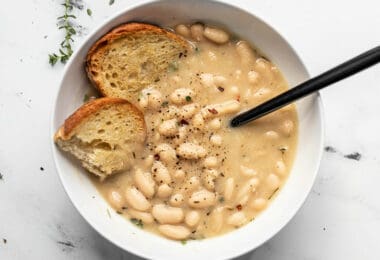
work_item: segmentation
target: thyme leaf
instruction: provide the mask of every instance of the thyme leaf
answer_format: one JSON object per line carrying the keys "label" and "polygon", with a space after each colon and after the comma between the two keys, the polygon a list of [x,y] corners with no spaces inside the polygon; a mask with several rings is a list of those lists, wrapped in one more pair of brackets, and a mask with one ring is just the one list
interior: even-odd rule
{"label": "thyme leaf", "polygon": [[76,19],[76,16],[71,13],[74,8],[73,3],[69,0],[65,0],[62,6],[64,6],[64,15],[57,17],[58,23],[58,30],[64,30],[65,36],[59,47],[58,53],[49,54],[49,62],[53,67],[59,60],[62,64],[66,63],[71,56],[73,52],[71,43],[75,40],[71,37],[76,34],[76,30],[72,27],[72,19]]}

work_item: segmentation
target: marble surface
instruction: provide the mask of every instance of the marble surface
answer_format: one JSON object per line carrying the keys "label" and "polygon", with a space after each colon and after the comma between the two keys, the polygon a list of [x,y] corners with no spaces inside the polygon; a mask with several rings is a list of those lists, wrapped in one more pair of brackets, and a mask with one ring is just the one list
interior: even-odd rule
{"label": "marble surface", "polygon": [[[64,65],[57,64],[53,69],[48,63],[48,53],[55,51],[63,34],[56,29],[56,17],[61,14],[60,0],[32,0],[28,1],[1,1],[0,19],[0,171],[2,178],[0,182],[0,259],[98,259],[140,259],[116,247],[97,234],[79,215],[70,202],[61,185],[52,160],[49,135],[52,106]],[[326,130],[326,149],[315,185],[306,202],[292,221],[273,238],[255,251],[238,259],[280,259],[284,260],[313,259],[380,259],[379,241],[380,223],[380,137],[379,107],[380,87],[380,65],[322,91],[325,108]],[[252,1],[231,1],[263,18],[281,32],[297,50],[312,74],[316,75],[328,68],[380,43],[380,2],[376,0],[321,0],[317,1],[283,0]],[[139,1],[117,0],[111,7],[108,0],[88,1],[84,4],[92,9],[93,14],[90,18],[85,11],[76,11],[78,16],[77,23],[81,25],[80,33],[75,39],[75,46],[83,40],[83,36],[115,12]]]}

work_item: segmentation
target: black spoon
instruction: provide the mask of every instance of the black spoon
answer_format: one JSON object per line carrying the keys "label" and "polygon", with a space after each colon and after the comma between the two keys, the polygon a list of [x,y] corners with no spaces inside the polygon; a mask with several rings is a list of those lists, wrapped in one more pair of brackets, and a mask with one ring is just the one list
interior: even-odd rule
{"label": "black spoon", "polygon": [[380,45],[352,59],[347,61],[340,65],[318,76],[308,80],[293,88],[256,107],[251,109],[236,116],[232,119],[230,123],[232,127],[237,127],[259,118],[283,107],[295,101],[334,83],[359,72],[379,62],[380,62]]}

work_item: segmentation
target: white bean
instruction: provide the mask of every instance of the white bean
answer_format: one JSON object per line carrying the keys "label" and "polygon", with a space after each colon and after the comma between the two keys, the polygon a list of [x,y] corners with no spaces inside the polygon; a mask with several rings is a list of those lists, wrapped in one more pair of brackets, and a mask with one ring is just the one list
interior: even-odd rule
{"label": "white bean", "polygon": [[249,168],[245,166],[241,165],[240,167],[240,171],[243,176],[248,177],[252,177],[257,175],[257,171],[251,168]]}
{"label": "white bean", "polygon": [[169,238],[177,240],[182,240],[187,238],[190,234],[191,233],[189,229],[183,226],[171,225],[165,224],[167,225],[160,225],[158,228],[161,233]]}
{"label": "white bean", "polygon": [[180,118],[184,119],[188,119],[192,118],[195,113],[197,112],[200,107],[199,104],[195,103],[191,103],[193,104],[186,105],[184,106],[180,109],[178,114]]}
{"label": "white bean", "polygon": [[178,128],[177,121],[176,119],[171,119],[169,120],[163,121],[159,127],[158,130],[159,133],[165,136],[173,136],[178,132]]}
{"label": "white bean", "polygon": [[218,207],[213,210],[210,216],[210,225],[211,230],[215,232],[219,232],[221,229],[223,225],[223,220],[224,216],[223,213],[224,207]]}
{"label": "white bean", "polygon": [[272,173],[273,174],[269,174],[266,179],[266,183],[269,189],[273,190],[277,189],[280,185],[280,180],[278,176]]}
{"label": "white bean", "polygon": [[147,90],[148,102],[148,107],[152,109],[157,109],[161,107],[162,99],[162,93],[155,89],[149,89]]}
{"label": "white bean", "polygon": [[224,192],[224,197],[226,201],[230,201],[232,198],[234,191],[234,185],[235,183],[233,178],[231,177],[230,177],[225,181]]}
{"label": "white bean", "polygon": [[219,130],[221,127],[221,120],[219,118],[215,118],[209,122],[209,125],[210,129],[215,130]]}
{"label": "white bean", "polygon": [[174,140],[174,144],[178,145],[181,144],[184,140],[187,134],[187,129],[189,128],[185,125],[178,127],[178,132],[175,136]]}
{"label": "white bean", "polygon": [[201,111],[203,118],[210,118],[231,113],[235,113],[239,111],[240,109],[240,104],[241,103],[236,100],[231,100],[221,103],[217,104],[209,105],[202,109],[201,110]]}
{"label": "white bean", "polygon": [[253,209],[258,210],[263,210],[267,205],[268,201],[266,199],[262,198],[256,198],[258,199],[254,199],[251,203],[252,204],[250,204]]}
{"label": "white bean", "polygon": [[190,37],[190,30],[186,25],[180,24],[176,26],[175,31],[175,32],[184,37]]}
{"label": "white bean", "polygon": [[190,210],[192,211],[188,211],[185,216],[185,222],[189,227],[193,227],[197,225],[198,224],[200,220],[200,216],[199,212],[195,210]]}
{"label": "white bean", "polygon": [[165,199],[163,198],[168,198],[171,194],[173,190],[169,185],[165,183],[166,184],[162,184],[158,187],[157,192],[157,196],[160,198]]}
{"label": "white bean", "polygon": [[177,152],[180,157],[187,159],[197,159],[202,158],[206,156],[207,152],[202,146],[192,143],[183,143],[177,148]]}
{"label": "white bean", "polygon": [[201,41],[203,38],[204,26],[202,24],[196,23],[197,24],[193,24],[190,28],[192,38],[197,41]]}
{"label": "white bean", "polygon": [[153,177],[157,183],[165,183],[167,184],[171,182],[171,177],[167,168],[159,161],[154,161],[153,165],[152,166],[152,173]]}
{"label": "white bean", "polygon": [[170,100],[174,103],[179,105],[180,104],[191,102],[192,100],[195,96],[195,92],[190,89],[186,88],[179,88],[175,90],[174,90],[170,96]]}
{"label": "white bean", "polygon": [[247,219],[244,212],[239,211],[239,212],[234,213],[228,217],[227,222],[230,225],[237,227],[241,226],[247,222]]}
{"label": "white bean", "polygon": [[151,167],[153,163],[154,159],[153,155],[148,155],[144,160],[144,165],[147,167]]}
{"label": "white bean", "polygon": [[147,108],[148,106],[148,96],[143,94],[140,94],[140,95],[138,99],[138,104],[139,108],[143,110]]}
{"label": "white bean", "polygon": [[162,224],[177,224],[183,221],[184,217],[184,214],[182,209],[180,208],[168,206],[164,204],[157,204],[153,206],[152,210],[152,214],[157,221]]}
{"label": "white bean", "polygon": [[140,211],[146,211],[150,209],[151,208],[151,204],[139,190],[132,186],[127,188],[125,194],[125,198],[128,204],[129,205],[133,208]]}
{"label": "white bean", "polygon": [[201,73],[200,76],[201,82],[203,85],[204,86],[210,88],[215,86],[214,81],[214,75],[209,73]]}
{"label": "white bean", "polygon": [[254,51],[252,49],[249,44],[245,41],[239,41],[236,45],[236,50],[238,53],[243,64],[244,65],[253,65],[256,59]]}
{"label": "white bean", "polygon": [[164,121],[165,120],[172,119],[176,117],[177,117],[178,113],[179,113],[179,109],[175,106],[171,105],[167,107],[163,107],[162,109],[163,113],[162,113]]}
{"label": "white bean", "polygon": [[215,188],[215,180],[218,174],[217,170],[213,169],[207,169],[203,171],[203,185],[209,190],[213,191]]}
{"label": "white bean", "polygon": [[114,190],[110,190],[110,192],[108,194],[108,200],[112,206],[116,209],[120,209],[124,206],[125,202],[123,197],[122,196],[118,191]]}
{"label": "white bean", "polygon": [[194,208],[206,208],[214,205],[216,201],[216,197],[215,193],[209,191],[204,189],[203,189],[193,193],[190,197],[189,201],[188,202],[189,205]]}
{"label": "white bean", "polygon": [[191,192],[196,189],[200,186],[200,181],[198,177],[197,176],[193,176],[191,177],[185,182],[184,189],[187,193]]}
{"label": "white bean", "polygon": [[155,154],[156,152],[159,156],[161,161],[168,164],[175,163],[177,160],[176,153],[174,149],[168,144],[167,143],[163,143],[158,145],[157,146],[155,149]]}
{"label": "white bean", "polygon": [[177,207],[182,205],[184,201],[184,198],[182,194],[180,193],[175,193],[177,194],[173,194],[170,199],[169,202],[171,206],[175,206]]}
{"label": "white bean", "polygon": [[204,161],[203,165],[208,168],[213,168],[219,166],[218,160],[217,157],[213,156],[208,156],[210,157],[206,157]]}
{"label": "white bean", "polygon": [[151,173],[147,172],[143,172],[143,171],[139,169],[138,171],[137,169],[134,175],[134,181],[136,186],[145,196],[149,198],[153,197],[153,196],[155,192],[155,183],[151,175]]}
{"label": "white bean", "polygon": [[247,181],[239,190],[237,197],[238,200],[241,200],[242,198],[250,193],[255,192],[257,187],[258,187],[259,183],[259,179],[255,177]]}
{"label": "white bean", "polygon": [[252,70],[248,72],[248,75],[247,73],[249,83],[253,85],[257,84],[259,80],[259,75],[256,71]]}
{"label": "white bean", "polygon": [[185,176],[185,172],[182,170],[176,170],[173,175],[173,177],[176,181],[180,182],[184,180]]}
{"label": "white bean", "polygon": [[150,224],[154,222],[154,220],[151,214],[147,212],[143,212],[135,210],[130,208],[129,210],[128,208],[128,212],[131,217],[141,220],[142,222],[146,224]]}
{"label": "white bean", "polygon": [[222,143],[222,137],[220,135],[214,134],[210,137],[210,141],[213,145],[220,146]]}
{"label": "white bean", "polygon": [[220,29],[208,27],[206,27],[203,33],[204,36],[208,39],[215,43],[219,44],[223,44],[229,41],[229,35],[224,31]]}
{"label": "white bean", "polygon": [[198,114],[195,114],[192,120],[192,123],[195,128],[203,129],[204,125],[204,121],[203,117],[200,113],[196,113]]}
{"label": "white bean", "polygon": [[244,195],[238,200],[237,204],[243,206],[247,204],[249,200],[250,196],[250,194],[246,194]]}

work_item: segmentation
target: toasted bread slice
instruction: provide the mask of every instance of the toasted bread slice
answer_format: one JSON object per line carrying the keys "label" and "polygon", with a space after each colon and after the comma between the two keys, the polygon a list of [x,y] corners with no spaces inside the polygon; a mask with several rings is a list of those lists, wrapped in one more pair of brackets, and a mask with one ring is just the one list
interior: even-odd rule
{"label": "toasted bread slice", "polygon": [[98,40],[90,49],[87,55],[87,61],[86,68],[88,76],[103,96],[124,98],[133,103],[137,101],[139,91],[143,88],[158,81],[162,73],[166,73],[169,67],[174,65],[177,59],[186,53],[189,46],[188,42],[176,34],[152,25],[140,23],[128,23],[119,26],[108,33]]}
{"label": "toasted bread slice", "polygon": [[70,153],[80,160],[84,168],[103,179],[112,174],[126,170],[131,167],[133,159],[133,153],[135,149],[139,149],[146,137],[146,127],[143,114],[134,106],[124,99],[116,98],[101,98],[89,102],[82,106],[69,117],[65,121],[62,127],[56,133],[54,139],[57,145],[63,150]]}

